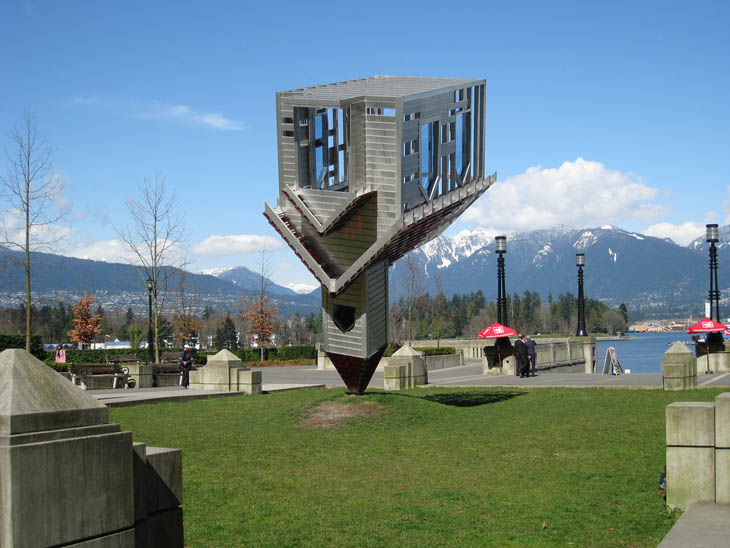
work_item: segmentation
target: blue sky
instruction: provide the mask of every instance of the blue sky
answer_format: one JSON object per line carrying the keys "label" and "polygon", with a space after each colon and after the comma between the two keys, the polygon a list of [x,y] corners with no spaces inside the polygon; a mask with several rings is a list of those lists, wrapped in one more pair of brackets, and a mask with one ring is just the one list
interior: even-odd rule
{"label": "blue sky", "polygon": [[[137,185],[158,170],[175,191],[187,216],[188,248],[195,251],[195,270],[240,265],[255,267],[266,244],[273,278],[283,284],[317,284],[281,242],[262,216],[264,200],[274,204],[278,193],[274,91],[380,74],[477,78],[487,79],[487,171],[498,171],[499,181],[446,234],[479,227],[496,233],[566,224],[580,228],[608,224],[672,239],[682,244],[703,233],[705,222],[728,223],[730,178],[726,168],[730,146],[730,2],[415,2],[319,3],[290,2],[70,2],[5,0],[0,6],[0,130],[11,130],[26,109],[36,113],[39,128],[55,150],[54,165],[73,210],[63,254],[116,260],[121,256],[115,228],[129,223],[124,200],[135,197]],[[2,133],[0,149],[11,145]]]}

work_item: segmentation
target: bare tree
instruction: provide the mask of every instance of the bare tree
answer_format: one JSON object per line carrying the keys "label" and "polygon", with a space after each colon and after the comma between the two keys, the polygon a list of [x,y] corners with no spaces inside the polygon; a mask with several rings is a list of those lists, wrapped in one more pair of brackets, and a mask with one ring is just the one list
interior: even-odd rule
{"label": "bare tree", "polygon": [[153,309],[152,322],[155,361],[159,363],[159,348],[160,322],[171,277],[185,266],[183,255],[179,252],[185,237],[183,217],[178,213],[178,202],[174,193],[168,190],[165,178],[156,172],[152,178],[145,178],[143,183],[138,186],[140,198],[127,200],[126,205],[132,220],[129,226],[117,229],[120,238],[132,253],[143,280],[151,289]]}
{"label": "bare tree", "polygon": [[7,213],[2,222],[2,245],[22,252],[24,256],[23,263],[25,271],[25,312],[26,350],[30,352],[31,322],[31,251],[49,250],[65,236],[65,231],[51,228],[66,215],[69,209],[60,202],[62,186],[59,179],[54,173],[52,163],[52,150],[43,136],[38,132],[35,114],[25,112],[18,126],[9,131],[8,135],[12,144],[11,150],[5,150],[8,166],[7,176],[0,178],[0,189]]}
{"label": "bare tree", "polygon": [[403,279],[407,296],[407,306],[408,314],[407,318],[408,326],[408,335],[409,345],[412,345],[413,333],[412,322],[412,318],[414,303],[423,293],[423,275],[421,271],[417,260],[414,253],[412,252],[407,254],[404,258],[406,270]]}
{"label": "bare tree", "polygon": [[241,315],[247,322],[247,328],[250,335],[256,338],[260,351],[260,359],[264,362],[264,348],[271,345],[276,323],[276,312],[280,309],[272,301],[268,295],[268,289],[271,282],[268,276],[269,272],[266,257],[266,251],[262,249],[259,264],[259,276],[257,281],[256,294],[252,297],[242,301],[242,311]]}

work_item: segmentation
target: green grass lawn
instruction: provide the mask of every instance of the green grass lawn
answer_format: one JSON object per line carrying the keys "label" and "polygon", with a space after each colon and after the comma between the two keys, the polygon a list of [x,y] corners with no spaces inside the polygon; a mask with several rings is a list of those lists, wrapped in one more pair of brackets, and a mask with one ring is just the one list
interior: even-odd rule
{"label": "green grass lawn", "polygon": [[[665,462],[665,405],[677,400],[710,401],[721,391],[703,390],[680,392],[610,389],[421,389],[398,393],[373,390],[361,398],[345,395],[343,389],[312,389],[249,396],[111,409],[111,419],[149,445],[183,449],[185,544],[189,547],[287,546],[388,547],[394,546],[515,547],[571,546],[576,547],[655,547],[677,519],[667,511],[656,487]],[[329,402],[380,407],[376,415],[350,419],[337,428],[315,429],[298,426],[314,406]]]}

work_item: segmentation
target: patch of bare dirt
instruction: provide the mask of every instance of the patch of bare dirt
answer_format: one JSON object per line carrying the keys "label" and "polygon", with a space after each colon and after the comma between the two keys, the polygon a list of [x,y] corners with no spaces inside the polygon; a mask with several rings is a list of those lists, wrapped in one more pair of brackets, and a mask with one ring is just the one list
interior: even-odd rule
{"label": "patch of bare dirt", "polygon": [[380,411],[386,407],[376,402],[367,401],[360,403],[346,403],[341,401],[324,403],[312,408],[309,417],[299,422],[297,426],[304,428],[330,428],[344,425],[346,420],[355,417],[377,416]]}

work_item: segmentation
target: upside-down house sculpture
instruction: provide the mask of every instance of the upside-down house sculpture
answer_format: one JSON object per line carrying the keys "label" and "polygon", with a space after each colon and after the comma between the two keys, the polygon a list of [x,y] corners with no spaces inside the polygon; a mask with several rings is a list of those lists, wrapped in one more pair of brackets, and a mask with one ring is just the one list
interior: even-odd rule
{"label": "upside-down house sculpture", "polygon": [[322,285],[323,347],[352,394],[363,394],[387,344],[388,302],[388,266],[406,253],[437,236],[496,181],[496,174],[484,177],[485,80],[378,76],[276,93],[279,172],[278,208],[265,205],[265,216]]}

